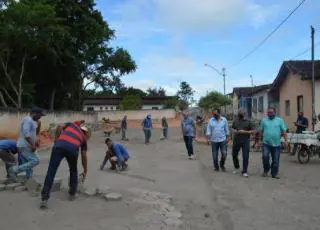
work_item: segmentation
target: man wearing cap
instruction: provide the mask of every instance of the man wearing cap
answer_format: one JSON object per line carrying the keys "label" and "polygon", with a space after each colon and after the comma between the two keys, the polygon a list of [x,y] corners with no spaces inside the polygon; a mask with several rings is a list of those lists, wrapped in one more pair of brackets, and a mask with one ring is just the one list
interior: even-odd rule
{"label": "man wearing cap", "polygon": [[70,201],[74,200],[77,189],[78,181],[78,171],[77,164],[79,152],[79,148],[81,148],[81,154],[82,164],[83,168],[82,179],[85,180],[87,173],[87,141],[90,136],[90,130],[86,126],[82,125],[80,127],[73,123],[66,123],[64,127],[60,131],[57,135],[52,151],[46,176],[43,188],[41,195],[41,200],[40,208],[45,209],[47,208],[47,203],[50,197],[50,193],[55,176],[58,168],[63,158],[66,158],[69,166],[70,175],[69,186],[69,199]]}
{"label": "man wearing cap", "polygon": [[26,172],[26,179],[30,179],[33,174],[33,168],[39,163],[39,159],[36,154],[37,140],[37,124],[41,117],[45,115],[41,109],[36,107],[31,110],[30,115],[23,118],[20,124],[20,132],[19,137],[17,143],[17,147],[24,160],[23,160],[22,164],[11,167],[9,171],[9,175],[12,180],[16,180],[16,175],[22,172]]}

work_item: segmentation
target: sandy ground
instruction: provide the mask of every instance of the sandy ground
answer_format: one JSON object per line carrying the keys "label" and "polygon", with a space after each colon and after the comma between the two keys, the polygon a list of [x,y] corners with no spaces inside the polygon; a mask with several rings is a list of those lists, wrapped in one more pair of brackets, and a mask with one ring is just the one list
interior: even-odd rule
{"label": "sandy ground", "polygon": [[[125,143],[132,156],[129,165],[129,170],[124,173],[112,173],[107,170],[103,171],[98,170],[105,151],[102,132],[94,133],[89,145],[89,173],[85,186],[90,189],[108,186],[112,192],[117,192],[123,195],[123,201],[108,202],[101,198],[95,197],[80,197],[74,202],[67,202],[65,191],[53,193],[49,204],[51,208],[47,211],[42,211],[38,209],[39,198],[31,197],[27,192],[20,192],[0,191],[0,214],[1,230],[13,230],[17,229],[34,230],[43,229],[54,230],[97,229],[120,230],[124,229],[147,230],[157,229],[232,230],[268,230],[274,228],[284,230],[319,229],[320,223],[320,209],[318,205],[320,199],[318,174],[320,161],[314,158],[308,165],[299,165],[295,159],[284,154],[281,156],[280,181],[269,178],[261,178],[261,153],[251,153],[249,172],[250,176],[248,179],[232,174],[232,161],[230,155],[227,161],[227,173],[214,173],[212,167],[211,152],[209,146],[196,144],[197,160],[191,161],[187,159],[184,145],[179,134],[179,129],[170,130],[170,139],[166,141],[160,141],[160,130],[154,130],[151,144],[147,146],[143,144],[143,138],[141,129],[130,129],[128,133],[129,141]],[[36,177],[42,179],[45,174],[49,157],[49,152],[41,152],[41,164],[35,170]],[[63,162],[57,176],[64,179],[66,185],[68,177],[67,162]],[[4,168],[1,169],[0,176],[4,177]],[[121,137],[115,136],[115,141]],[[171,196],[172,202],[167,200]]]}

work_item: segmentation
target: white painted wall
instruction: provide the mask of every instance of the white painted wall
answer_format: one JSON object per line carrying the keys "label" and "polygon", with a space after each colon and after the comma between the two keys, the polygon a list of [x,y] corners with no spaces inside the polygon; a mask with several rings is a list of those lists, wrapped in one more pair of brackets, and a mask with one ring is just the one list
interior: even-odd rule
{"label": "white painted wall", "polygon": [[[116,105],[86,105],[83,107],[83,111],[88,111],[88,108],[92,107],[93,109],[94,107],[94,111],[112,111],[119,110]],[[159,104],[155,104],[153,105],[144,105],[142,106],[142,110],[152,110],[153,107],[157,107],[159,109],[164,109],[164,105]]]}
{"label": "white painted wall", "polygon": [[[257,93],[253,95],[252,96],[252,119],[257,120],[261,120],[265,115],[267,111],[268,107],[268,93],[267,91],[264,91]],[[261,112],[260,113],[258,109],[259,107],[259,97],[263,96],[263,111]],[[253,112],[254,111],[253,104],[253,100],[256,99],[257,99],[257,106],[256,111],[258,112]]]}
{"label": "white painted wall", "polygon": [[157,107],[155,108],[162,109],[164,108],[164,105],[158,104],[159,105],[155,104],[153,105],[144,105],[142,106],[142,110],[152,110],[152,108]]}

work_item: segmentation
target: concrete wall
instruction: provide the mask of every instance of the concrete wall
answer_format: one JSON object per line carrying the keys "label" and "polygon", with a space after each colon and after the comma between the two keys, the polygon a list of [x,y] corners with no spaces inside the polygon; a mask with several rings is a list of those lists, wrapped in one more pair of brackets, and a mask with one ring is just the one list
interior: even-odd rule
{"label": "concrete wall", "polygon": [[[252,95],[252,100],[257,100],[257,103],[256,108],[253,108],[253,101],[252,104],[252,119],[257,120],[261,120],[266,114],[268,107],[269,102],[268,93],[267,91],[263,91]],[[259,97],[263,96],[263,110],[261,113],[259,110]],[[255,111],[257,112],[254,112]]]}
{"label": "concrete wall", "polygon": [[[83,107],[83,111],[88,111],[88,108],[93,108],[95,112],[96,111],[110,111],[119,110],[118,106],[116,105],[86,105]],[[164,107],[164,105],[159,104],[156,104],[152,105],[144,105],[142,106],[142,110],[152,110],[153,107],[157,107],[159,109],[163,109]]]}
{"label": "concrete wall", "polygon": [[[168,118],[175,118],[176,115],[175,110],[170,109],[166,110],[149,110],[127,111],[114,111],[90,112],[69,112],[49,113],[41,119],[42,126],[42,130],[47,130],[50,124],[59,124],[70,121],[84,120],[88,123],[96,123],[102,120],[103,117],[108,118],[111,120],[118,120],[122,119],[124,115],[127,115],[129,120],[142,120],[147,114],[151,114],[154,119],[161,119],[164,115]],[[29,113],[5,112],[0,112],[0,137],[13,137],[17,136],[19,128],[20,120],[25,116]]]}
{"label": "concrete wall", "polygon": [[[309,129],[311,128],[312,108],[312,85],[310,80],[301,80],[300,76],[289,73],[285,81],[281,84],[280,89],[280,99],[279,103],[280,111],[280,115],[284,120],[290,130],[294,130],[296,129],[293,123],[296,121],[297,117],[298,108],[297,107],[297,96],[302,95],[303,97],[303,108],[304,114],[309,120]],[[320,96],[320,85],[318,81],[316,83],[316,106],[319,102]],[[290,114],[286,115],[285,101],[290,100]],[[315,108],[319,109],[319,105]]]}

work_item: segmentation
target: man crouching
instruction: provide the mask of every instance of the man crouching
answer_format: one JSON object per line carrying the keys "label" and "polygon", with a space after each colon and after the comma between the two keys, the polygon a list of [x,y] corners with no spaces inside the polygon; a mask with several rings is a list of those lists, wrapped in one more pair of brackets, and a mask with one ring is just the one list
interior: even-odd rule
{"label": "man crouching", "polygon": [[127,162],[129,158],[129,154],[127,150],[124,146],[119,143],[113,143],[113,141],[109,138],[108,137],[105,141],[105,143],[108,147],[108,149],[106,153],[106,155],[100,168],[100,170],[103,170],[106,163],[107,163],[108,159],[111,165],[110,169],[112,170],[116,170],[117,166],[119,170],[123,171],[128,168]]}

